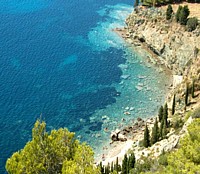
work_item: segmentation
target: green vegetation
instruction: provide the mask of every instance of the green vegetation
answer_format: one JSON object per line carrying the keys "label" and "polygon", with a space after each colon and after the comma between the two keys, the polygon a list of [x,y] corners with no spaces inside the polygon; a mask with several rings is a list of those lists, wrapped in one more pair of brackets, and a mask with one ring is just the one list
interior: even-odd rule
{"label": "green vegetation", "polygon": [[120,173],[124,174],[128,174],[128,158],[126,153],[124,156],[124,158],[122,162],[122,172]]}
{"label": "green vegetation", "polygon": [[157,117],[154,124],[154,127],[152,129],[151,141],[151,145],[155,144],[159,139],[159,130],[158,126]]}
{"label": "green vegetation", "polygon": [[122,161],[122,165],[119,165],[118,161],[118,157],[117,157],[116,162],[114,165],[112,162],[111,167],[109,163],[107,166],[102,166],[102,163],[99,164],[99,168],[101,169],[101,174],[116,174],[120,173],[123,174],[127,174],[131,173],[135,166],[135,162],[136,162],[134,153],[132,151],[130,154],[126,154],[124,155],[124,159]]}
{"label": "green vegetation", "polygon": [[158,116],[159,120],[159,122],[161,122],[163,117],[163,106],[161,106],[159,110]]}
{"label": "green vegetation", "polygon": [[190,13],[189,9],[187,5],[183,6],[185,7],[179,6],[175,16],[176,17],[176,21],[180,23],[182,25],[186,25],[187,21],[187,19]]}
{"label": "green vegetation", "polygon": [[170,173],[168,174],[175,173],[180,173],[184,174],[193,173],[198,173],[200,170],[200,148],[199,150],[200,144],[200,134],[196,133],[200,131],[200,119],[196,119],[188,128],[188,130],[189,134],[187,135],[181,140],[180,145],[180,149],[177,149],[179,150],[175,152],[170,154],[168,157],[168,166],[167,166],[165,171],[167,171]]}
{"label": "green vegetation", "polygon": [[189,18],[187,22],[187,30],[190,32],[196,29],[196,28],[198,24],[198,19],[195,17],[191,18]]}
{"label": "green vegetation", "polygon": [[150,137],[149,130],[147,126],[146,124],[144,134],[143,146],[147,148],[148,147],[150,146]]}
{"label": "green vegetation", "polygon": [[189,92],[189,87],[187,83],[186,85],[185,98],[185,107],[188,106],[188,102]]}
{"label": "green vegetation", "polygon": [[195,80],[193,78],[192,85],[192,98],[195,98],[195,93],[194,95],[195,91]]}
{"label": "green vegetation", "polygon": [[166,19],[169,20],[171,19],[173,11],[171,4],[169,4],[166,12]]}
{"label": "green vegetation", "polygon": [[193,117],[191,118],[200,118],[200,107],[198,108],[193,112],[191,116]]}
{"label": "green vegetation", "polygon": [[179,5],[178,9],[175,15],[176,22],[179,22],[179,17],[182,10],[182,6]]}
{"label": "green vegetation", "polygon": [[138,6],[139,4],[139,0],[135,0],[134,4],[134,8]]}
{"label": "green vegetation", "polygon": [[175,97],[175,93],[173,97],[172,108],[172,115],[174,115],[175,111],[175,106],[176,102],[175,99],[176,101]]}
{"label": "green vegetation", "polygon": [[94,160],[93,155],[94,154],[92,150],[89,146],[84,143],[82,144],[77,140],[75,139],[74,134],[70,132],[66,129],[52,130],[50,133],[46,131],[46,123],[39,120],[37,120],[32,131],[32,140],[27,143],[23,149],[15,153],[7,160],[6,165],[6,169],[9,174],[25,174],[29,173],[34,174],[40,173],[45,174],[53,174],[57,173],[70,174],[77,174],[81,173],[88,174],[96,174],[100,173],[98,169],[93,164]]}
{"label": "green vegetation", "polygon": [[165,123],[167,128],[169,126],[168,123],[168,107],[167,103],[165,103],[163,111],[163,115],[164,125]]}

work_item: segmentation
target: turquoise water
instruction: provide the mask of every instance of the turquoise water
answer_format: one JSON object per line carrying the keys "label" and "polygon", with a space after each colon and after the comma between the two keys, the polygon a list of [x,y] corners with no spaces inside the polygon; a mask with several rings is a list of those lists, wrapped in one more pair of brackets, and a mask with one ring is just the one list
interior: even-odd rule
{"label": "turquoise water", "polygon": [[[101,0],[103,1],[91,0],[86,2],[82,0],[78,1],[46,0],[9,0],[0,2],[0,86],[0,149],[1,153],[0,158],[0,173],[5,173],[5,161],[14,152],[22,148],[27,141],[31,139],[31,130],[36,119],[40,117],[46,121],[49,129],[64,127],[76,132],[77,137],[82,141],[86,141],[95,149],[97,158],[101,151],[102,147],[108,142],[109,132],[114,129],[128,123],[133,119],[139,116],[144,118],[155,114],[160,103],[164,101],[163,94],[165,89],[165,85],[163,81],[165,74],[161,73],[154,68],[145,63],[145,56],[136,55],[112,29],[118,27],[124,26],[124,20],[131,11],[133,2],[129,0]],[[123,113],[126,107],[133,107],[130,116],[125,116]],[[122,118],[125,118],[126,122],[120,123]],[[109,131],[103,132],[107,126]]]}

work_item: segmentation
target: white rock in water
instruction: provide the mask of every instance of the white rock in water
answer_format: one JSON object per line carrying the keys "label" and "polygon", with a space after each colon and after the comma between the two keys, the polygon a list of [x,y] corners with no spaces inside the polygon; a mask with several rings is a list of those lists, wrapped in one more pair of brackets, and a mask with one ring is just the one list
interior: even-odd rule
{"label": "white rock in water", "polygon": [[127,79],[131,76],[129,75],[122,75],[121,78],[123,79]]}
{"label": "white rock in water", "polygon": [[125,110],[129,110],[129,107],[126,107]]}
{"label": "white rock in water", "polygon": [[138,91],[139,89],[139,91],[143,89],[143,87],[139,86],[135,86]]}
{"label": "white rock in water", "polygon": [[127,69],[128,67],[128,65],[122,64],[118,65],[118,67],[122,69]]}
{"label": "white rock in water", "polygon": [[134,107],[130,107],[130,111],[133,111],[134,109]]}

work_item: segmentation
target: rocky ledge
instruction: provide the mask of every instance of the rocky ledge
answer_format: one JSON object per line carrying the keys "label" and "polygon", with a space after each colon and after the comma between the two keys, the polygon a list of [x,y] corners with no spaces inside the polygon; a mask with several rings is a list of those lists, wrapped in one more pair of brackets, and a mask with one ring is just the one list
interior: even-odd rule
{"label": "rocky ledge", "polygon": [[126,33],[123,37],[129,41],[136,46],[140,46],[142,44],[147,46],[149,50],[151,50],[161,61],[164,64],[170,69],[174,71],[177,74],[182,75],[184,72],[186,67],[192,63],[190,62],[197,57],[198,51],[200,47],[200,25],[196,30],[192,32],[188,32],[184,27],[177,23],[173,20],[167,21],[166,18],[166,11],[161,8],[151,8],[147,9],[140,6],[137,11],[133,11],[126,20],[127,27],[124,28]]}

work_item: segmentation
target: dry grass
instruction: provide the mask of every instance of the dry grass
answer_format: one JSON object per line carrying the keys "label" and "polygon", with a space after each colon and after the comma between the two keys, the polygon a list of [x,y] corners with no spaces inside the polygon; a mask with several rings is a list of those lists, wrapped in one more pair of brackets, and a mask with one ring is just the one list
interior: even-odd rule
{"label": "dry grass", "polygon": [[[176,12],[178,8],[179,5],[185,6],[183,5],[188,5],[188,7],[190,11],[190,16],[188,17],[197,17],[200,21],[200,3],[189,3],[183,2],[185,3],[177,4],[172,4],[173,11]],[[163,6],[160,8],[164,8],[166,11],[167,7],[168,6]]]}

